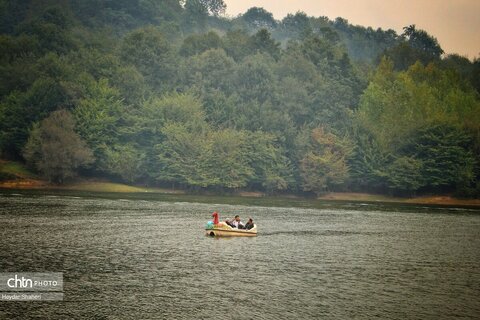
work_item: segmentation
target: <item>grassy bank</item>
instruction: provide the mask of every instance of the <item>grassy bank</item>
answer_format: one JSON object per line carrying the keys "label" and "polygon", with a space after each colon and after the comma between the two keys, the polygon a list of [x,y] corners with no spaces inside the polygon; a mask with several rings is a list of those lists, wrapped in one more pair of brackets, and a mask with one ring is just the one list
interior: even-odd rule
{"label": "grassy bank", "polygon": [[[41,179],[22,164],[14,162],[0,161],[0,176],[9,178],[0,182],[0,188],[13,189],[38,190],[59,190],[89,192],[110,193],[146,193],[169,194],[185,194],[185,191],[160,188],[154,188],[129,185],[107,181],[91,180],[81,180],[63,185],[58,185],[49,183]],[[378,202],[433,205],[464,206],[471,206],[480,207],[480,199],[459,199],[446,195],[425,196],[412,198],[401,198],[375,194],[361,193],[349,193],[345,192],[341,193],[332,192],[319,197],[317,200],[353,202]],[[265,194],[261,192],[237,192],[233,196],[253,198],[266,198]],[[301,200],[302,197],[291,195],[283,195],[275,198],[293,199]]]}
{"label": "grassy bank", "polygon": [[31,179],[34,180],[40,178],[36,174],[32,172],[24,165],[18,162],[9,161],[1,160],[0,158],[0,183],[8,181],[21,180],[27,180]]}
{"label": "grassy bank", "polygon": [[159,188],[151,188],[127,185],[125,184],[108,181],[78,179],[77,181],[61,185],[53,184],[43,180],[21,163],[9,161],[0,160],[0,177],[4,177],[0,183],[0,188],[15,189],[34,189],[57,190],[85,191],[92,192],[129,193],[149,192],[158,193],[185,193],[179,190],[177,191]]}

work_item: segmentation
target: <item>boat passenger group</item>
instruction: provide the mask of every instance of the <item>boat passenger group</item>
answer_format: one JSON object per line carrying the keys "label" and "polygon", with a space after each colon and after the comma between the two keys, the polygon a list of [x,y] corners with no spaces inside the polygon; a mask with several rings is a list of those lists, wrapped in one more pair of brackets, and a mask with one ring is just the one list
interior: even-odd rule
{"label": "boat passenger group", "polygon": [[[233,228],[250,230],[254,227],[254,223],[252,218],[249,218],[246,224],[244,224],[241,220],[239,215],[234,215],[236,216],[232,219],[226,219],[225,222],[228,225]],[[213,212],[212,217],[214,217],[214,222],[213,220],[214,225],[219,223],[219,215],[217,211]]]}

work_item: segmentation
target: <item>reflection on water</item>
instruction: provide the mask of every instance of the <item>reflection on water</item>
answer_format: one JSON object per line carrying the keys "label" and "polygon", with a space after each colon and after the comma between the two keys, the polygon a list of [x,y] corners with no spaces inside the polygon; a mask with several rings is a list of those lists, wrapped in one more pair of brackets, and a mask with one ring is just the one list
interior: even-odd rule
{"label": "reflection on water", "polygon": [[[2,228],[2,240],[0,244],[0,267],[2,271],[63,272],[65,279],[65,300],[61,302],[2,302],[0,310],[0,318],[97,319],[313,319],[321,318],[332,319],[449,319],[458,317],[475,318],[480,314],[480,212],[475,210],[369,204],[303,203],[303,208],[269,207],[267,202],[253,202],[258,206],[244,206],[223,204],[189,203],[190,198],[174,198],[157,201],[147,197],[142,199],[122,195],[123,199],[86,197],[77,194],[45,196],[38,194],[4,194],[0,195],[0,224]],[[245,218],[251,215],[259,226],[259,237],[222,239],[206,237],[203,228],[212,210],[219,210],[223,219],[238,213]]]}

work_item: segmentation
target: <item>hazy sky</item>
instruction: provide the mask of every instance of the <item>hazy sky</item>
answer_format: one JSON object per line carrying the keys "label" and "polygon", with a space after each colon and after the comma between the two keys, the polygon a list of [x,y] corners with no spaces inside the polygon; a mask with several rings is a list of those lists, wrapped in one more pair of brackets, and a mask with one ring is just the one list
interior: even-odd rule
{"label": "hazy sky", "polygon": [[403,27],[412,24],[416,24],[417,28],[423,29],[437,38],[446,53],[456,53],[467,56],[471,59],[480,56],[480,0],[336,0],[224,0],[227,5],[227,15],[235,16],[255,6],[264,8],[272,13],[276,19],[282,19],[286,14],[303,11],[310,16],[326,16],[332,19],[339,17],[347,19],[350,23],[355,25],[370,26],[374,28],[393,29],[400,33]]}

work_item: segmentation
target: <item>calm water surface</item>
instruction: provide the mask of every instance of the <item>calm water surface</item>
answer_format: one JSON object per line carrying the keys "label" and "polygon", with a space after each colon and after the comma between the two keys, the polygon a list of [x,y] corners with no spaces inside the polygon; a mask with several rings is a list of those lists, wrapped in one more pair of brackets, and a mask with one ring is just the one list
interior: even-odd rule
{"label": "calm water surface", "polygon": [[[480,318],[480,211],[476,210],[366,204],[330,203],[316,204],[309,208],[298,208],[183,202],[181,197],[143,200],[133,197],[121,199],[66,195],[16,194],[0,192],[0,271],[63,272],[65,300],[60,302],[0,302],[0,319],[339,319],[425,319]],[[255,238],[214,239],[205,236],[203,228],[212,210],[219,210],[222,218],[238,214],[245,218],[251,215],[259,226],[259,235]]]}

